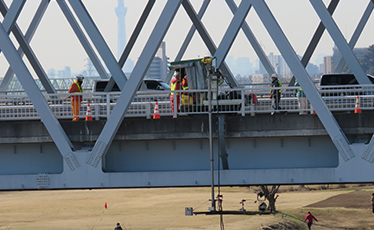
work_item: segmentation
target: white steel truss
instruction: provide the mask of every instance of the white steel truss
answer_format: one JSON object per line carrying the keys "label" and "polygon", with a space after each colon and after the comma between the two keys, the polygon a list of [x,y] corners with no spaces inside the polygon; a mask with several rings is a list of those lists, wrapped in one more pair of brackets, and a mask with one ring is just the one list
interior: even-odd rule
{"label": "white steel truss", "polygon": [[[111,85],[115,82],[123,91],[110,117],[106,123],[86,162],[95,168],[102,169],[102,160],[111,144],[116,133],[136,92],[150,65],[152,60],[182,4],[193,24],[176,59],[181,59],[196,29],[203,41],[212,55],[216,56],[220,67],[226,75],[230,85],[234,86],[238,85],[224,61],[241,28],[270,75],[275,70],[270,64],[245,20],[252,6],[280,52],[300,84],[344,161],[347,161],[355,156],[350,144],[333,116],[318,93],[305,68],[325,29],[326,28],[342,55],[344,59],[362,85],[370,83],[352,51],[374,7],[373,0],[371,0],[349,44],[348,44],[332,17],[334,11],[339,0],[332,0],[328,9],[321,0],[309,0],[312,6],[320,18],[321,22],[314,35],[301,62],[293,48],[264,0],[242,0],[238,7],[233,0],[225,0],[234,15],[218,47],[214,43],[201,19],[210,1],[205,0],[198,14],[189,0],[168,0],[149,38],[129,79],[125,75],[121,70],[131,51],[147,18],[156,0],[149,0],[147,5],[119,61],[117,61],[99,31],[81,0],[57,0],[58,4],[101,77],[102,78],[109,78],[102,66],[96,53],[81,29],[84,29],[112,76]],[[74,155],[76,151],[56,118],[51,111],[22,59],[24,51],[47,92],[56,92],[30,47],[29,43],[48,5],[49,0],[43,0],[25,36],[23,36],[17,25],[16,21],[25,1],[13,1],[11,6],[8,10],[3,0],[0,0],[0,9],[5,18],[0,25],[0,49],[4,54],[39,114],[42,120],[68,166],[72,171],[80,167],[85,162],[79,162]],[[373,138],[362,158],[372,163],[374,154],[373,149],[374,142]],[[17,51],[9,36],[11,30],[22,47]],[[9,68],[10,74],[2,84],[0,89],[6,89],[13,74]],[[83,28],[77,23],[78,18]],[[70,8],[74,11],[76,16],[72,14]],[[70,7],[65,3],[69,3]]]}

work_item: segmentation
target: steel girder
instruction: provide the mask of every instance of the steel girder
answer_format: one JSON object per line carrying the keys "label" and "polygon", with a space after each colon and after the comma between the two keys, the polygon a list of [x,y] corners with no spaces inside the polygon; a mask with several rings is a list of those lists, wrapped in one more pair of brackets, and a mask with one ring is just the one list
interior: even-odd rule
{"label": "steel girder", "polygon": [[122,70],[118,64],[113,54],[93,21],[83,3],[79,0],[68,0],[71,6],[80,20],[91,40],[94,43],[95,47],[100,54],[103,60],[111,73],[111,75],[115,80],[120,89],[124,89],[123,88],[127,80]]}
{"label": "steel girder", "polygon": [[0,47],[4,54],[8,62],[14,70],[18,78],[34,106],[46,128],[53,139],[57,147],[64,158],[67,164],[71,170],[74,170],[80,166],[75,157],[73,153],[74,148],[59,122],[51,110],[44,97],[36,84],[35,80],[33,79],[24,62],[23,62],[2,24],[0,24]]}
{"label": "steel girder", "polygon": [[[40,4],[35,14],[25,35],[25,38],[28,44],[31,40],[45,12],[50,1],[51,0],[43,0]],[[14,72],[11,67],[9,67],[0,85],[0,91],[6,91],[14,75]],[[0,1],[2,2],[0,5],[1,10],[4,16],[5,12],[6,14],[6,9],[5,5],[2,0]],[[18,52],[22,59],[24,52],[21,47],[18,50]]]}
{"label": "steel girder", "polygon": [[92,63],[96,69],[99,75],[102,79],[108,79],[109,77],[96,54],[93,49],[88,40],[84,34],[78,23],[74,17],[71,11],[64,0],[57,0],[57,2],[59,6],[64,14],[67,20],[75,33],[81,44],[84,49],[92,62]]}
{"label": "steel girder", "polygon": [[134,95],[139,86],[159,47],[180,5],[183,0],[175,1],[177,0],[173,0],[167,2],[150,36],[138,61],[133,70],[129,79],[124,87],[111,115],[105,125],[100,135],[93,148],[87,163],[88,164],[94,167],[102,164],[102,158],[106,153],[122,121]]}
{"label": "steel girder", "polygon": [[[304,68],[305,64],[299,60],[295,52],[266,4],[264,0],[242,0],[239,8],[234,9],[232,1],[226,1],[232,11],[236,13],[225,35],[217,49],[201,21],[202,14],[205,10],[203,5],[198,16],[188,0],[168,1],[139,59],[128,82],[121,69],[122,62],[124,63],[155,1],[150,0],[137,26],[138,31],[133,34],[134,39],[126,48],[118,64],[115,60],[113,55],[106,44],[84,6],[80,0],[69,0],[71,6],[77,15],[101,56],[113,75],[116,82],[124,87],[126,93],[122,93],[112,114],[105,126],[86,163],[96,168],[102,162],[102,158],[106,153],[134,95],[169,27],[174,18],[177,11],[182,4],[210,52],[219,56],[219,61],[223,62],[225,57],[236,37],[238,31],[241,27],[249,38],[251,32],[245,20],[251,5],[253,6],[267,30],[294,74],[298,77],[301,86],[308,96],[310,101],[342,157],[346,161],[355,156],[343,132],[321,98]],[[29,82],[32,78],[26,67],[11,42],[3,25],[9,24],[4,20],[0,27],[1,47],[12,68],[17,69],[16,73],[23,75],[20,80],[56,144],[72,170],[79,167],[79,162],[74,158],[73,147],[56,119],[48,107],[40,91],[36,92],[36,85]],[[326,27],[339,49],[361,84],[366,83],[364,74],[352,52],[351,47],[345,41],[339,29],[331,17],[332,12],[326,9],[320,0],[310,0],[322,22]],[[373,141],[372,139],[363,158],[371,162]],[[362,30],[365,23],[361,23],[356,31]],[[318,42],[311,42],[315,49]],[[231,78],[231,84],[235,85],[235,79]],[[372,0],[368,7],[367,12],[372,6]],[[366,13],[361,21],[367,20]],[[229,71],[224,64],[223,69]],[[62,0],[57,0],[61,3],[66,3]],[[359,36],[358,31],[354,36]]]}
{"label": "steel girder", "polygon": [[[196,26],[192,25],[181,47],[174,61],[180,61],[182,58],[186,50],[189,45],[192,38],[196,30]],[[204,1],[200,9],[198,14],[198,18],[201,20],[208,7],[208,6],[211,1],[212,0],[204,0]],[[173,73],[171,70],[165,80],[165,82],[169,82],[171,80]]]}
{"label": "steel girder", "polygon": [[[349,47],[353,50],[369,18],[374,8],[374,4],[373,1],[370,1],[359,23],[349,43]],[[341,72],[343,69],[346,62],[345,61],[343,57],[342,56],[334,72]]]}
{"label": "steel girder", "polygon": [[[120,58],[118,62],[120,67],[123,68],[132,49],[144,25],[154,5],[155,1],[156,0],[149,0],[132,34]],[[104,92],[109,92],[111,91],[113,87],[115,82],[114,78],[110,78],[110,79],[107,85],[104,90]]]}
{"label": "steel girder", "polygon": [[[15,23],[12,31],[14,35],[19,43],[22,49],[25,53],[30,63],[34,69],[38,77],[42,83],[44,87],[48,93],[56,93],[56,92],[54,88],[50,82],[48,77],[38,60],[21,31]],[[5,3],[2,0],[0,3],[1,10],[4,16],[6,14],[8,15]],[[22,1],[13,1],[19,3]],[[8,17],[5,17],[4,22],[5,23],[6,23],[5,19]],[[10,14],[10,15],[14,14],[14,12]],[[8,33],[9,34],[10,30]]]}
{"label": "steel girder", "polygon": [[310,1],[316,12],[325,25],[327,30],[345,59],[348,65],[354,74],[360,84],[371,84],[370,80],[366,76],[366,74],[361,67],[351,48],[350,48],[341,32],[332,17],[328,12],[322,0],[310,0]]}
{"label": "steel girder", "polygon": [[[191,4],[189,0],[185,0],[183,1],[182,2],[183,6],[196,28],[211,54],[215,54],[217,48],[209,34],[205,28]],[[228,82],[231,86],[238,86],[238,84],[236,80],[233,76],[231,72],[225,63],[223,63],[221,67],[220,67],[224,74],[226,74],[226,78]]]}
{"label": "steel girder", "polygon": [[306,71],[285,35],[284,34],[281,29],[264,0],[251,0],[253,6],[269,33],[291,70],[297,78],[300,84],[317,114],[338,150],[342,158],[346,161],[354,157],[354,153],[350,147],[348,140],[330,111],[322,99],[311,79],[309,75]]}

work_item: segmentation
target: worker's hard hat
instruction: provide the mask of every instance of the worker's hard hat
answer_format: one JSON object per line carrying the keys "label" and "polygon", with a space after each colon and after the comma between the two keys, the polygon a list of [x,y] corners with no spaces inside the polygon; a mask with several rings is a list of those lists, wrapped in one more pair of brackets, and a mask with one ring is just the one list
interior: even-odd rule
{"label": "worker's hard hat", "polygon": [[180,72],[176,71],[174,74],[174,76],[180,76],[181,75]]}
{"label": "worker's hard hat", "polygon": [[273,73],[271,77],[273,78],[277,78],[278,77],[277,74]]}
{"label": "worker's hard hat", "polygon": [[77,75],[76,78],[78,80],[83,80],[84,78],[84,76],[82,75]]}

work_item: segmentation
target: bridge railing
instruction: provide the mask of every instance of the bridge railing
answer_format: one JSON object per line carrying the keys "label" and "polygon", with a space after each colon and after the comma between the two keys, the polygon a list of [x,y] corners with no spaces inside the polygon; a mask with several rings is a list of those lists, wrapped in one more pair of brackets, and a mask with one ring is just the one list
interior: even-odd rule
{"label": "bridge railing", "polygon": [[[248,115],[253,116],[257,114],[269,114],[274,111],[271,105],[272,101],[269,94],[271,90],[281,90],[280,110],[276,112],[298,113],[303,111],[298,107],[298,99],[295,93],[301,88],[297,87],[291,87],[271,88],[267,86],[253,86],[249,88],[231,89],[216,89],[212,90],[212,109],[213,113]],[[174,106],[176,111],[172,111],[170,96],[171,91],[160,91],[154,92],[146,91],[137,93],[127,111],[126,117],[137,117],[152,118],[154,111],[156,99],[158,103],[160,116],[172,116],[176,117],[197,114],[207,114],[209,111],[208,107],[209,101],[207,100],[208,90],[189,90],[187,91],[175,91]],[[330,86],[317,88],[328,108],[332,111],[344,111],[353,112],[358,98],[361,110],[372,110],[374,107],[374,87],[371,85],[351,85],[349,86]],[[40,118],[31,101],[26,95],[0,95],[0,120],[25,120],[40,119]],[[107,119],[110,115],[120,95],[119,91],[109,93],[85,93],[81,94],[83,98],[80,117],[85,119],[88,104],[90,104],[93,119]],[[50,108],[58,119],[70,119],[73,117],[69,94],[45,94],[45,98]],[[314,110],[308,101],[307,110],[308,113],[313,113]],[[179,109],[178,108],[178,98],[180,98]]]}

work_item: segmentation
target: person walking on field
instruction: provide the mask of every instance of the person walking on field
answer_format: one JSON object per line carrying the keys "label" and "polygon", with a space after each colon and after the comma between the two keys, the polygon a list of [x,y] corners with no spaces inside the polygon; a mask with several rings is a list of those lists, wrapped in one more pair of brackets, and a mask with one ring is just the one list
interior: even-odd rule
{"label": "person walking on field", "polygon": [[[72,95],[70,96],[71,100],[71,104],[73,112],[73,121],[78,121],[79,119],[80,110],[82,98],[82,95]],[[82,76],[76,76],[76,81],[73,82],[69,90],[70,95],[71,94],[76,93],[83,93],[83,91],[82,86],[84,77]]]}
{"label": "person walking on field", "polygon": [[313,219],[317,221],[318,223],[318,221],[309,211],[305,218],[304,223],[306,220],[308,228],[310,230],[311,230],[311,227],[313,223]]}
{"label": "person walking on field", "polygon": [[[274,116],[275,110],[281,110],[281,107],[278,105],[280,104],[281,92],[283,90],[279,89],[272,89],[270,92],[270,97],[272,101],[272,108],[274,111],[270,114]],[[272,80],[271,85],[272,88],[277,88],[282,86],[280,80],[279,82],[277,74],[272,74],[271,79]]]}
{"label": "person walking on field", "polygon": [[120,224],[121,223],[117,223],[117,225],[114,230],[123,230]]}

